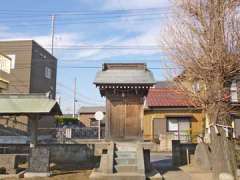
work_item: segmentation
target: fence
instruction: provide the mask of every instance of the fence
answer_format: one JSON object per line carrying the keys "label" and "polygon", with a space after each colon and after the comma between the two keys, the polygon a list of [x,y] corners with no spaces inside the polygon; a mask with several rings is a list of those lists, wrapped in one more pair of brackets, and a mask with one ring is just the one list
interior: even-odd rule
{"label": "fence", "polygon": [[[50,128],[52,129],[46,128],[42,128],[38,129],[38,133],[41,134],[46,134],[46,130],[48,133],[49,134],[51,134],[53,139],[55,139],[60,142],[63,142],[70,139],[98,139],[99,128],[97,127],[91,127],[75,128],[71,128],[67,127],[69,128]],[[101,138],[102,140],[105,136],[105,128],[103,127],[101,127]]]}

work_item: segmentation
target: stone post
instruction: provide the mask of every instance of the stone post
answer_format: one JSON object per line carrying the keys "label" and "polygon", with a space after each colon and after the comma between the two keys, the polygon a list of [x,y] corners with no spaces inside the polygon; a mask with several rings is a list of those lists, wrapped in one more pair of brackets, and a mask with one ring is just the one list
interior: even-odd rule
{"label": "stone post", "polygon": [[29,163],[27,171],[24,175],[24,177],[43,177],[50,176],[49,166],[50,154],[49,148],[46,146],[39,146],[37,143],[37,137],[38,121],[40,117],[39,115],[33,115],[29,116],[29,122],[30,142],[30,151],[28,163]]}
{"label": "stone post", "polygon": [[37,143],[37,135],[38,137],[37,133],[38,123],[39,116],[35,115],[34,117],[33,115],[29,117],[29,124],[30,140],[30,148],[32,148],[36,147]]}

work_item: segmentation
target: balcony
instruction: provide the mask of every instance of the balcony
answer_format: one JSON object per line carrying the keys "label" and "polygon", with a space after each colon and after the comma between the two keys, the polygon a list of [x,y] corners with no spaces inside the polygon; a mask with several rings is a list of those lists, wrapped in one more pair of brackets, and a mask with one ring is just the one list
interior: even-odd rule
{"label": "balcony", "polygon": [[9,77],[11,66],[11,59],[7,56],[1,55],[0,53],[0,90],[8,88],[9,81]]}
{"label": "balcony", "polygon": [[0,90],[3,89],[7,89],[8,88],[9,80],[9,74],[5,72],[0,69]]}

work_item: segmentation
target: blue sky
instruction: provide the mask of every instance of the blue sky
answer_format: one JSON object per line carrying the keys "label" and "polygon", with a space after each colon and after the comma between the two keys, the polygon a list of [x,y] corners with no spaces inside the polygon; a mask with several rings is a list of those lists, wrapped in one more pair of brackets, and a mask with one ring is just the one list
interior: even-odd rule
{"label": "blue sky", "polygon": [[[162,52],[160,47],[158,48],[161,37],[161,32],[168,20],[170,3],[166,0],[43,0],[39,1],[27,0],[10,0],[2,2],[0,9],[0,40],[27,39],[33,39],[46,48],[51,47],[51,15],[56,14],[55,48],[54,53],[58,60],[57,92],[61,99],[62,110],[66,113],[72,113],[72,107],[73,95],[72,91],[75,77],[77,78],[77,84],[78,108],[83,105],[99,105],[104,104],[104,100],[100,95],[98,90],[93,84],[96,72],[101,69],[93,68],[80,69],[74,67],[84,66],[93,67],[101,67],[102,63],[107,62],[145,62],[151,68],[160,68],[165,67],[168,62],[167,58]],[[167,78],[169,74],[166,69],[152,69],[156,80],[163,80]],[[115,46],[119,46],[116,48],[111,48]]]}

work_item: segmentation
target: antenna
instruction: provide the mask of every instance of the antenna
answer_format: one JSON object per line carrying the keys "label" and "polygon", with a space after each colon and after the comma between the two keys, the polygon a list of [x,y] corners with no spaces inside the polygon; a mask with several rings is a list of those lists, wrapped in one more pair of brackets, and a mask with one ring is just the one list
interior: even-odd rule
{"label": "antenna", "polygon": [[52,29],[51,42],[51,52],[52,56],[54,52],[54,42],[55,28],[55,22],[56,16],[54,15],[51,16]]}
{"label": "antenna", "polygon": [[73,106],[73,118],[75,118],[76,110],[76,101],[77,103],[76,96],[76,86],[77,80],[75,77],[74,82],[74,90],[73,94],[74,92]]}

